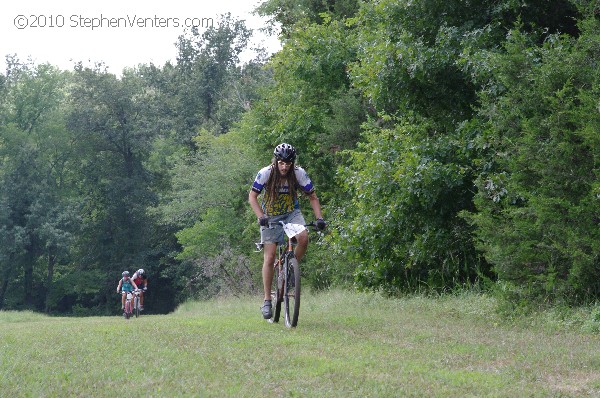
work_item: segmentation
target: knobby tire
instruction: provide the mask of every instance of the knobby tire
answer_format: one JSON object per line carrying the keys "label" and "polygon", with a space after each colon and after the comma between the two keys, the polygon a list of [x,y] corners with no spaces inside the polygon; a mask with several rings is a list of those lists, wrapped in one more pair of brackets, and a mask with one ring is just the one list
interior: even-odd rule
{"label": "knobby tire", "polygon": [[126,300],[125,307],[125,319],[129,319],[131,314],[131,304],[130,300]]}
{"label": "knobby tire", "polygon": [[138,318],[140,314],[140,307],[139,309],[140,301],[139,296],[136,296],[134,299],[135,317]]}
{"label": "knobby tire", "polygon": [[300,280],[300,268],[297,260],[294,256],[290,256],[283,268],[284,274],[284,293],[283,291],[285,321],[286,327],[296,327],[298,321],[300,306],[300,293],[301,289]]}

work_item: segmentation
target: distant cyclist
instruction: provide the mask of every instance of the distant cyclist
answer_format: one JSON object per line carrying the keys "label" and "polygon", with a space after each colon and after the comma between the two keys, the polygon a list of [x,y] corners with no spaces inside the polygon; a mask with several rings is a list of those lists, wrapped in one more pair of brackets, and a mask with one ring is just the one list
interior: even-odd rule
{"label": "distant cyclist", "polygon": [[117,293],[122,293],[122,311],[125,307],[126,296],[127,292],[133,292],[134,289],[137,289],[137,286],[133,280],[131,279],[128,271],[124,271],[120,280],[117,287]]}
{"label": "distant cyclist", "polygon": [[144,305],[144,294],[147,290],[148,281],[146,273],[144,270],[140,268],[133,274],[132,279],[133,281],[142,291],[140,295],[140,310],[144,309],[143,303]]}
{"label": "distant cyclist", "polygon": [[[316,194],[311,180],[304,169],[296,165],[296,149],[291,145],[284,142],[275,147],[271,164],[261,169],[254,180],[249,196],[249,204],[256,215],[261,228],[261,241],[264,245],[264,257],[262,271],[264,294],[264,301],[261,311],[264,319],[270,319],[272,315],[271,288],[274,271],[273,264],[275,259],[277,243],[284,243],[284,232],[282,226],[276,223],[280,221],[304,225],[305,221],[299,207],[298,198],[299,189],[307,195],[312,209],[317,220],[316,225],[318,229],[324,229],[326,224],[322,217],[320,202]],[[295,256],[299,263],[305,253],[308,245],[308,234],[306,230],[296,236],[297,244],[295,250]],[[263,202],[259,204],[258,197],[264,189]]]}

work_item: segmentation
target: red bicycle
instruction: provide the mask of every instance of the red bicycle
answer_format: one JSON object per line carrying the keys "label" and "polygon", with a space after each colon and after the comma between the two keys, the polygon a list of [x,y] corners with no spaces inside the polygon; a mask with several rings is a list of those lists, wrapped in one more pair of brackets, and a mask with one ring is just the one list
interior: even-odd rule
{"label": "red bicycle", "polygon": [[[132,315],[135,309],[135,316],[138,317],[139,315],[139,301],[140,289],[136,289],[130,293],[130,291],[126,292],[126,298],[124,307],[124,311],[123,315],[125,319],[129,319]],[[124,294],[122,292],[118,294]],[[135,305],[133,304],[135,299]]]}

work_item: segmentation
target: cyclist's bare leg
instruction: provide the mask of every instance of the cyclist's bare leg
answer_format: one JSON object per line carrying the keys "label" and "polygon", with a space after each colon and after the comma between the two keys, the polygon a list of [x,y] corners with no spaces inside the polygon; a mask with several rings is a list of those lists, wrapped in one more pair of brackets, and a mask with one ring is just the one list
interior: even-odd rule
{"label": "cyclist's bare leg", "polygon": [[273,279],[274,271],[273,265],[275,260],[276,248],[276,244],[264,244],[263,248],[264,254],[264,260],[263,264],[262,273],[264,292],[264,300],[271,300],[271,288]]}
{"label": "cyclist's bare leg", "polygon": [[122,292],[122,308],[125,308],[126,294],[126,292]]}
{"label": "cyclist's bare leg", "polygon": [[295,248],[294,252],[296,259],[300,262],[304,255],[307,249],[309,239],[308,237],[308,233],[305,229],[304,231],[297,235],[296,236],[297,244]]}

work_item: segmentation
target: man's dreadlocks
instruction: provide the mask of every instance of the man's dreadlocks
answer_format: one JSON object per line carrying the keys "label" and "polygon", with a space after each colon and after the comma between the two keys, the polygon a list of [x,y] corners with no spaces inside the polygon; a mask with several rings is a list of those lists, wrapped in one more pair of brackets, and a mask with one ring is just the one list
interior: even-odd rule
{"label": "man's dreadlocks", "polygon": [[271,171],[265,187],[266,193],[266,200],[271,204],[276,202],[279,194],[279,187],[283,185],[284,179],[287,179],[289,187],[289,193],[292,199],[296,198],[298,184],[295,172],[295,162],[292,162],[290,170],[285,178],[282,178],[277,166],[277,159],[274,157],[270,166]]}

